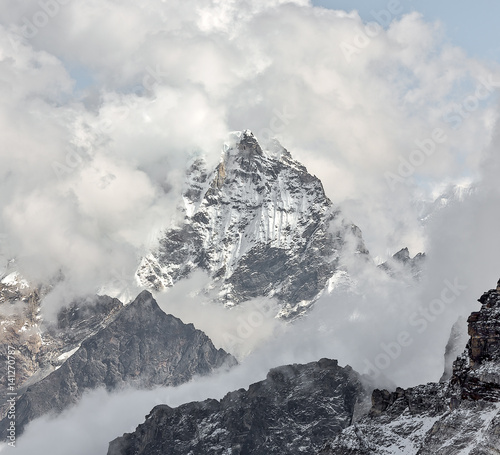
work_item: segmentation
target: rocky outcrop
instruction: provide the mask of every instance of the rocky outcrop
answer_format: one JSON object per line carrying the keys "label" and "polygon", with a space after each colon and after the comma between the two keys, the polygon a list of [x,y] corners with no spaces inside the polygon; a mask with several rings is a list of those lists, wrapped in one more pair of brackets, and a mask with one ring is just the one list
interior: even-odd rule
{"label": "rocky outcrop", "polygon": [[[25,390],[17,402],[17,431],[19,435],[28,422],[49,412],[58,413],[77,401],[86,390],[104,387],[110,390],[127,385],[142,388],[149,388],[161,385],[176,385],[190,380],[193,376],[207,374],[224,365],[235,365],[235,359],[221,349],[216,349],[208,337],[191,324],[184,324],[178,319],[163,312],[149,292],[144,291],[130,304],[122,308],[111,322],[104,328],[82,342],[81,346],[55,371]],[[79,314],[69,310],[60,317],[61,328],[66,329],[79,320]],[[5,418],[0,424],[0,428],[4,429],[8,423]]]}
{"label": "rocky outcrop", "polygon": [[465,353],[457,359],[454,364],[453,375],[451,383],[455,391],[456,400],[464,399],[475,400],[500,401],[500,293],[495,289],[483,294],[479,301],[482,305],[481,310],[470,315],[468,319],[468,331],[470,338]]}
{"label": "rocky outcrop", "polygon": [[399,388],[394,392],[375,390],[372,395],[372,407],[369,413],[353,426],[346,428],[319,452],[323,455],[354,455],[369,454],[376,455],[402,453],[410,455],[455,455],[460,454],[481,455],[498,454],[500,449],[500,295],[497,290],[490,290],[479,299],[482,305],[480,311],[472,313],[468,319],[469,340],[465,352],[454,361],[452,376],[448,381],[433,383],[404,390]]}
{"label": "rocky outcrop", "polygon": [[[82,341],[96,333],[107,325],[122,307],[122,303],[118,300],[105,296],[83,296],[71,302],[69,306],[61,309],[54,322],[42,319],[41,308],[43,300],[52,289],[54,282],[44,285],[34,285],[21,276],[20,272],[12,271],[0,280],[0,319],[1,323],[0,340],[0,361],[6,360],[8,346],[15,350],[16,366],[16,387],[22,390],[40,380],[62,364],[68,352],[72,351],[80,345]],[[5,370],[0,373],[0,391],[8,384],[4,379]],[[0,415],[4,415],[2,409],[0,404]]]}
{"label": "rocky outcrop", "polygon": [[211,287],[217,289],[219,301],[229,306],[260,296],[274,296],[282,305],[281,317],[292,317],[304,311],[323,291],[349,282],[343,258],[367,257],[360,230],[354,225],[344,220],[341,213],[325,195],[321,181],[311,174],[280,145],[276,143],[265,151],[250,131],[235,134],[234,143],[227,145],[221,161],[215,170],[207,170],[201,160],[194,161],[187,175],[187,186],[183,196],[182,221],[162,235],[158,248],[143,259],[137,273],[138,281],[143,286],[162,291],[198,268],[207,271],[212,278]]}
{"label": "rocky outcrop", "polygon": [[333,360],[324,359],[305,365],[288,365],[271,370],[265,380],[252,385],[246,390],[241,389],[228,394],[221,400],[209,400],[199,403],[191,403],[175,408],[164,405],[156,406],[134,433],[126,434],[110,443],[108,455],[200,455],[211,454],[258,455],[315,453],[324,443],[326,437],[334,435],[351,424],[357,407],[365,399],[366,393],[358,375],[349,367],[342,368]]}
{"label": "rocky outcrop", "polygon": [[174,409],[167,406],[157,406],[135,432],[116,439],[110,445],[108,455],[173,454],[284,454],[315,453],[323,455],[456,455],[460,454],[479,455],[498,454],[500,449],[500,401],[498,368],[500,364],[500,292],[492,290],[480,297],[481,309],[470,316],[468,322],[470,338],[465,351],[453,364],[452,377],[446,381],[391,391],[375,389],[371,395],[371,407],[363,407],[367,386],[362,385],[358,375],[349,368],[340,369],[335,361],[324,360],[309,365],[281,367],[271,371],[266,380],[250,387],[248,391],[242,390],[230,393],[223,399],[187,404]]}

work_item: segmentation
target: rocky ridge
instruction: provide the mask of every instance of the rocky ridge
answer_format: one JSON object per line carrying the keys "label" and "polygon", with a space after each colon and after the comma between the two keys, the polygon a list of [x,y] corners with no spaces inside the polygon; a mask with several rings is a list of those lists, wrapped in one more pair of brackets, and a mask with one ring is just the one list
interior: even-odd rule
{"label": "rocky ridge", "polygon": [[281,317],[292,317],[302,313],[323,292],[335,287],[349,284],[349,271],[343,258],[368,257],[359,228],[344,219],[340,211],[326,196],[320,180],[311,174],[277,142],[264,150],[249,130],[234,134],[233,142],[226,145],[221,162],[214,171],[206,169],[202,160],[195,160],[187,173],[187,182],[183,197],[182,219],[177,225],[165,231],[160,240],[158,248],[143,259],[137,273],[139,285],[159,291],[166,289],[198,268],[207,271],[212,279],[211,287],[217,290],[217,299],[229,306],[260,296],[276,297],[282,306]]}
{"label": "rocky ridge", "polygon": [[221,400],[207,400],[203,402],[186,404],[177,408],[161,405],[154,408],[134,433],[126,434],[110,443],[108,455],[203,455],[208,454],[257,455],[313,453],[324,444],[325,435],[335,434],[351,424],[354,414],[366,396],[360,377],[349,367],[342,368],[333,360],[324,359],[305,365],[291,365],[279,367],[270,371],[265,380],[252,385],[246,390],[242,389],[229,393]]}
{"label": "rocky ridge", "polygon": [[[140,388],[151,388],[155,386],[174,386],[189,380],[194,376],[207,374],[224,365],[231,366],[236,363],[234,358],[221,349],[216,349],[208,337],[191,324],[184,324],[178,319],[163,312],[148,291],[143,291],[132,303],[120,309],[115,318],[105,327],[83,341],[64,361],[61,366],[47,376],[23,390],[17,402],[16,417],[18,436],[30,421],[49,412],[59,413],[70,405],[76,403],[85,391],[105,386],[109,391],[125,385]],[[62,326],[68,328],[78,316],[69,311],[60,315]],[[5,429],[8,423],[5,417],[0,423],[0,428]]]}
{"label": "rocky ridge", "polygon": [[[9,346],[15,350],[16,366],[15,386],[18,392],[22,392],[28,387],[43,379],[62,365],[65,361],[80,345],[84,340],[94,335],[108,324],[122,308],[122,302],[106,296],[87,296],[76,299],[68,306],[61,309],[55,321],[45,321],[41,315],[42,300],[52,289],[51,285],[34,285],[21,276],[18,272],[9,271],[0,281],[0,360],[5,363]],[[4,368],[0,374],[0,391],[5,393],[8,383],[6,377],[8,371]],[[0,417],[4,416],[7,403],[0,405]]]}
{"label": "rocky ridge", "polygon": [[484,294],[479,300],[482,305],[480,311],[472,313],[467,321],[470,338],[464,353],[454,361],[452,376],[448,381],[424,385],[404,390],[399,388],[394,392],[375,390],[372,395],[372,409],[353,426],[344,430],[319,452],[323,455],[393,454],[444,455],[491,455],[499,453],[500,445],[500,289],[493,289]]}
{"label": "rocky ridge", "polygon": [[278,367],[271,371],[266,380],[239,391],[231,392],[221,400],[209,400],[199,403],[189,403],[174,409],[164,405],[156,406],[134,433],[124,435],[110,443],[108,455],[202,454],[209,453],[251,455],[316,453],[323,455],[488,455],[499,454],[500,447],[500,282],[499,289],[490,290],[479,299],[481,310],[471,314],[467,321],[470,338],[464,352],[454,362],[451,378],[445,381],[392,391],[375,389],[371,394],[371,406],[364,400],[370,394],[370,386],[348,367],[342,369],[333,361],[324,359],[316,363]]}

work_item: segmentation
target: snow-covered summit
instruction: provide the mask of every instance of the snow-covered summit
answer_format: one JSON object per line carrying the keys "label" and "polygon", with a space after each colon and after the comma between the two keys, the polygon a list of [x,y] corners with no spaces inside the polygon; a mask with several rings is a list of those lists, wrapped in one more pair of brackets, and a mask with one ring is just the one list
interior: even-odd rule
{"label": "snow-covered summit", "polygon": [[272,142],[264,150],[250,130],[231,134],[231,139],[225,145],[220,162],[215,169],[207,169],[203,160],[195,160],[186,174],[186,187],[183,194],[182,220],[179,224],[163,233],[157,249],[142,259],[137,276],[140,285],[158,290],[166,289],[195,269],[200,268],[209,272],[222,302],[231,305],[259,296],[274,296],[281,302],[284,316],[291,316],[300,312],[318,297],[335,274],[346,275],[343,258],[366,253],[359,228],[344,220],[339,209],[326,196],[320,179],[308,173],[304,166],[292,158],[291,154],[276,141]]}

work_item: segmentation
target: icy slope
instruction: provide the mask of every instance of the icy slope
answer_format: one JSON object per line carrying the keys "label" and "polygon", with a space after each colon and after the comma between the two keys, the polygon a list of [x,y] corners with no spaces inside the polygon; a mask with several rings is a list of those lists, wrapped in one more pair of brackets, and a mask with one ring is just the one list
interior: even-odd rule
{"label": "icy slope", "polygon": [[275,296],[283,306],[282,316],[292,316],[299,313],[319,296],[333,277],[332,283],[345,284],[349,280],[343,259],[367,255],[359,228],[344,220],[340,212],[325,195],[321,182],[277,143],[272,144],[271,150],[263,150],[251,132],[247,130],[241,133],[234,133],[234,141],[226,146],[220,163],[215,170],[209,171],[200,160],[193,163],[187,174],[187,183],[184,195],[183,220],[162,235],[158,248],[143,259],[137,273],[139,284],[159,291],[169,287],[195,269],[200,268],[209,272],[221,301],[228,306],[259,296]]}

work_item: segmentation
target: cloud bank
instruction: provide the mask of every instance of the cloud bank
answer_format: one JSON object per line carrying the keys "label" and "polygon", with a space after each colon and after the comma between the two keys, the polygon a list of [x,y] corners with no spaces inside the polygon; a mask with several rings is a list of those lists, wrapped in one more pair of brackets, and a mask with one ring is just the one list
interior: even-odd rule
{"label": "cloud bank", "polygon": [[[363,230],[373,255],[383,257],[405,245],[421,250],[425,246],[411,202],[416,194],[428,196],[435,185],[478,176],[481,152],[489,142],[496,117],[495,102],[500,79],[498,68],[468,57],[459,49],[447,43],[439,24],[426,23],[416,12],[405,16],[394,14],[386,28],[365,25],[357,14],[316,8],[305,1],[185,2],[150,0],[142,3],[102,1],[75,2],[52,1],[2,2],[0,27],[3,99],[0,126],[5,133],[2,151],[1,207],[2,233],[27,274],[41,280],[62,270],[80,291],[108,278],[110,269],[131,272],[154,233],[170,222],[186,160],[201,152],[216,164],[226,132],[250,127],[263,142],[274,135],[324,181],[327,192]],[[435,151],[403,178],[399,171],[402,161],[420,160],[421,156],[411,154],[418,146]],[[430,143],[437,128],[442,142]],[[391,189],[389,173],[398,177]],[[472,99],[480,85],[480,98]]]}
{"label": "cloud bank", "polygon": [[[105,283],[127,281],[157,233],[173,220],[186,162],[201,153],[213,164],[217,163],[227,131],[250,128],[263,143],[274,135],[323,182],[327,193],[363,231],[368,248],[380,261],[404,246],[428,252],[427,274],[420,287],[411,289],[382,277],[373,267],[363,273],[358,296],[335,294],[320,301],[309,318],[287,329],[268,320],[231,347],[246,363],[226,379],[211,379],[177,389],[172,403],[215,396],[264,377],[270,367],[295,361],[317,360],[321,356],[335,357],[362,372],[397,341],[404,350],[379,371],[400,386],[438,379],[442,369],[442,356],[450,328],[457,316],[475,310],[480,293],[494,285],[500,272],[498,234],[498,134],[496,130],[500,76],[498,65],[473,59],[448,42],[440,24],[427,22],[418,14],[391,14],[391,22],[378,27],[364,23],[357,14],[312,7],[308,1],[141,1],[24,1],[4,0],[0,6],[0,126],[3,142],[0,152],[0,240],[5,257],[16,257],[22,272],[34,281],[46,281],[62,273],[66,281],[44,303],[53,310],[77,293],[93,292]],[[108,396],[97,391],[65,415],[68,434],[96,433],[95,441],[82,442],[82,453],[98,453],[108,440],[131,428],[158,402],[168,401],[163,391]],[[159,298],[163,308],[206,331],[218,345],[227,347],[235,328],[256,309],[248,307],[229,312],[207,306],[195,313],[183,286]],[[429,198],[443,185],[465,180],[477,182],[478,191],[460,205],[453,205],[436,214],[425,230],[419,221],[416,200]],[[30,444],[50,444],[48,435],[61,435],[63,420],[34,422],[24,437],[26,454]],[[422,315],[454,279],[463,288],[441,313]],[[97,402],[108,403],[97,412]],[[60,441],[61,454],[68,448]]]}

